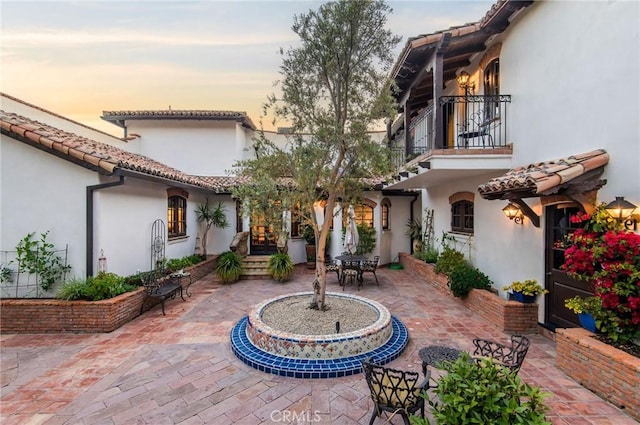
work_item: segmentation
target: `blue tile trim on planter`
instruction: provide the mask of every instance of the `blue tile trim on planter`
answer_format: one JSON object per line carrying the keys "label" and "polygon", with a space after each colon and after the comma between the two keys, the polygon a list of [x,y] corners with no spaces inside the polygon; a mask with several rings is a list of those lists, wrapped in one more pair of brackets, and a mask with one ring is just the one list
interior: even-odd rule
{"label": "blue tile trim on planter", "polygon": [[361,364],[363,360],[370,359],[379,364],[385,364],[395,359],[402,353],[408,342],[408,331],[404,324],[392,315],[392,336],[384,345],[372,351],[355,356],[336,359],[314,359],[292,358],[273,355],[254,346],[246,335],[246,328],[249,316],[245,316],[234,326],[231,332],[231,344],[232,350],[237,357],[247,365],[263,372],[284,376],[299,378],[329,378],[353,375],[362,371]]}

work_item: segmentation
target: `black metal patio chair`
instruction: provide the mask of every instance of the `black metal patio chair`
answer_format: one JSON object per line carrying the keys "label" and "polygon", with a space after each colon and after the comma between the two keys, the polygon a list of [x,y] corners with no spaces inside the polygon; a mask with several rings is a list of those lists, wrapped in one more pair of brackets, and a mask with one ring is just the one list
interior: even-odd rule
{"label": "black metal patio chair", "polygon": [[375,255],[373,260],[367,260],[361,263],[361,273],[363,274],[367,272],[373,273],[374,277],[375,277],[376,283],[379,287],[379,282],[377,278],[376,271],[379,261],[380,257]]}
{"label": "black metal patio chair", "polygon": [[520,335],[513,335],[511,338],[511,345],[509,346],[494,341],[478,338],[474,339],[473,342],[475,349],[472,354],[472,358],[476,359],[486,358],[490,358],[497,364],[507,367],[513,371],[518,372],[522,365],[525,357],[530,346],[530,341],[526,336]]}
{"label": "black metal patio chair", "polygon": [[420,394],[429,388],[429,375],[420,381],[420,374],[416,372],[397,370],[377,365],[369,361],[364,361],[363,367],[367,383],[369,387],[374,405],[374,411],[368,425],[373,425],[376,417],[381,417],[383,412],[400,415],[406,425],[410,425],[409,415],[415,415],[419,410],[422,418],[424,418],[425,399]]}

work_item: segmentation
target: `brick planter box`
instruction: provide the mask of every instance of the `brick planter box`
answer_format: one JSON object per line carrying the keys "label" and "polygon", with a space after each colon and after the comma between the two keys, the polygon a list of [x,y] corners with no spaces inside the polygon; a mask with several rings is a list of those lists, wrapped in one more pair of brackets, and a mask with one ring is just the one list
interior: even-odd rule
{"label": "brick planter box", "polygon": [[[140,288],[135,291],[129,292],[108,300],[94,301],[69,301],[50,299],[4,299],[0,301],[0,333],[53,333],[76,332],[98,333],[111,332],[138,316],[144,297],[144,288]],[[191,273],[194,282],[211,272],[215,266],[217,255],[184,270]]]}
{"label": "brick planter box", "polygon": [[[519,302],[506,300],[489,291],[472,289],[466,298],[454,298],[467,308],[487,320],[506,333],[513,334],[531,334],[538,333],[538,304],[524,304]],[[434,272],[434,265],[417,259],[406,253],[399,253],[400,263],[408,270],[418,275],[427,283],[433,286],[441,292],[453,297],[448,286],[448,279],[446,275]]]}
{"label": "brick planter box", "polygon": [[602,398],[622,408],[636,419],[640,420],[640,359],[627,353],[593,338],[593,334],[582,328],[556,329],[557,364],[559,368],[570,377]]}

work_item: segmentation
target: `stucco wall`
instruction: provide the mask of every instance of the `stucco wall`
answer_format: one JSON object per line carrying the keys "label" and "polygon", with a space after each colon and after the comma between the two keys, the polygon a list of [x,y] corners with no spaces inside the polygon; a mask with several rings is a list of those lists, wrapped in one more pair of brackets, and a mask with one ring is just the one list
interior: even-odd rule
{"label": "stucco wall", "polygon": [[[151,266],[151,235],[153,222],[157,219],[162,219],[166,228],[167,216],[167,186],[163,185],[126,179],[125,185],[107,189],[97,192],[95,223],[96,227],[94,258],[98,258],[101,248],[107,258],[108,270],[121,275],[133,274],[138,270],[149,270]],[[203,194],[193,190],[188,190],[189,196],[187,203],[187,237],[168,240],[165,246],[165,255],[167,259],[183,257],[194,253],[197,236],[202,237],[202,228],[196,217],[195,209],[207,199]],[[217,254],[227,250],[235,232],[235,205],[228,196],[209,196],[210,206],[215,207],[220,199],[224,203],[229,224],[227,229],[210,228],[208,238],[207,254]]]}
{"label": "stucco wall", "polygon": [[244,130],[240,129],[240,125],[234,121],[215,122],[209,121],[175,120],[140,120],[136,121],[127,121],[127,125],[129,134],[135,133],[142,136],[129,143],[138,145],[140,153],[187,173],[197,175],[220,176],[226,175],[226,171],[231,169],[235,161],[241,158],[245,153],[244,149],[247,145],[249,137]]}
{"label": "stucco wall", "polygon": [[609,2],[535,2],[521,18],[516,20],[505,34],[500,60],[501,92],[514,96],[509,118],[514,150],[514,163],[520,164],[566,156],[599,148],[605,148],[612,157],[603,177],[609,181],[600,191],[600,198],[607,203],[621,194],[637,204],[640,200],[640,141],[640,103],[637,98],[640,88],[640,26],[638,22],[640,2],[613,1]]}
{"label": "stucco wall", "polygon": [[64,249],[67,243],[69,247],[68,263],[72,266],[71,275],[85,275],[85,269],[85,199],[85,186],[99,183],[97,173],[90,171],[3,135],[0,147],[1,152],[0,159],[1,191],[0,250],[13,251],[20,240],[30,233],[35,231],[34,240],[40,240],[40,234],[50,230],[47,241],[54,244],[55,249]]}

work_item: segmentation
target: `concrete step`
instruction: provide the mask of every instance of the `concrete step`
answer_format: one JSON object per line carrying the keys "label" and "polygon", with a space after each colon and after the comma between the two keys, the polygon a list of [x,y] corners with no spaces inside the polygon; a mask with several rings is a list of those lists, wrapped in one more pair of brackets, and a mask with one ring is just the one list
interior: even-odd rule
{"label": "concrete step", "polygon": [[267,269],[267,265],[270,257],[269,255],[249,255],[251,256],[244,257],[242,261],[243,265],[243,272],[241,278],[249,279],[248,278],[254,279],[267,278],[271,278],[271,276]]}

